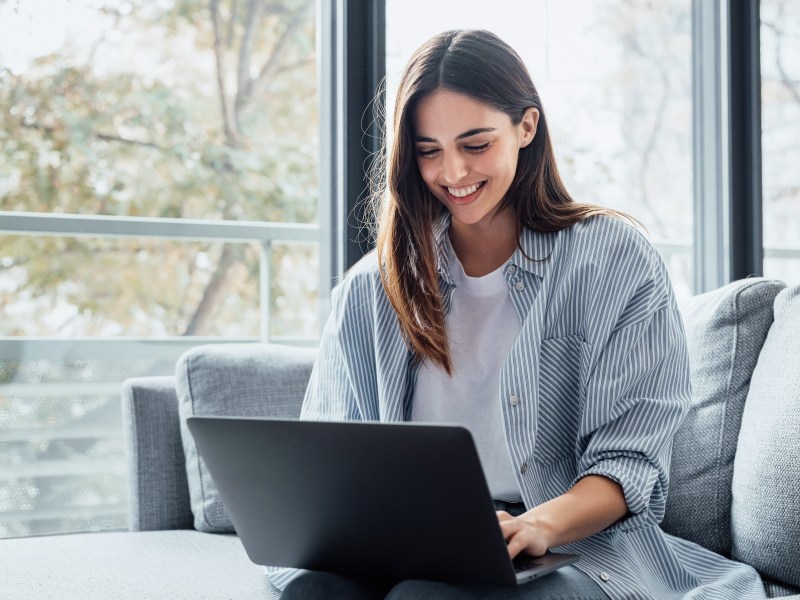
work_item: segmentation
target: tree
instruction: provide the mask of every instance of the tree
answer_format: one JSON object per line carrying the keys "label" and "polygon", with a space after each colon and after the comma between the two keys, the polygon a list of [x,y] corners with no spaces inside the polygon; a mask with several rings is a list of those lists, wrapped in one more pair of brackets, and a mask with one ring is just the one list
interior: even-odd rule
{"label": "tree", "polygon": [[[317,104],[312,0],[269,2],[262,0],[176,0],[170,3],[104,1],[87,3],[101,29],[92,43],[80,46],[68,36],[63,48],[35,59],[23,73],[0,70],[0,210],[188,218],[315,222],[317,206]],[[50,299],[46,310],[65,317],[48,328],[5,322],[0,333],[97,335],[111,332],[130,335],[257,333],[257,315],[251,310],[244,330],[236,324],[243,312],[241,305],[223,313],[231,295],[242,295],[242,304],[257,307],[257,249],[231,244],[126,243],[90,240],[17,238],[4,242],[3,265],[18,284],[0,296],[0,306],[22,299]],[[275,303],[287,292],[276,279],[273,295]],[[278,265],[287,250],[276,248]],[[154,314],[152,319],[141,318],[141,312]]]}

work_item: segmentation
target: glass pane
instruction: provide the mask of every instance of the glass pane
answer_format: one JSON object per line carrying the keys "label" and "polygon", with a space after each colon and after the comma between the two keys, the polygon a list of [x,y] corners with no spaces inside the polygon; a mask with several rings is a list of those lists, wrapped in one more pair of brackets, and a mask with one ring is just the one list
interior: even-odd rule
{"label": "glass pane", "polygon": [[320,329],[319,299],[319,244],[274,244],[274,245],[271,267],[273,271],[270,316],[270,333],[273,339],[288,338],[298,338],[313,339],[318,337]]}
{"label": "glass pane", "polygon": [[192,345],[186,342],[38,340],[0,340],[0,538],[125,528],[127,524],[127,488],[121,416],[120,383],[128,377],[172,374],[179,355]]}
{"label": "glass pane", "polygon": [[491,12],[482,3],[432,2],[421,0],[387,0],[387,105],[392,106],[400,71],[414,49],[432,35],[453,28],[489,29],[503,38],[521,55],[544,102],[562,175],[570,191],[577,201],[592,202],[623,210],[641,221],[665,258],[679,298],[692,294],[692,259],[693,196],[692,183],[691,0],[670,0],[662,2],[632,2],[624,0],[539,0],[523,3],[512,0],[493,1]]}
{"label": "glass pane", "polygon": [[0,3],[0,210],[167,217],[312,222],[317,220],[318,110],[314,0],[281,0],[267,3],[220,0],[216,16],[206,0],[165,1],[135,0],[13,0]]}
{"label": "glass pane", "polygon": [[800,172],[797,167],[800,163],[800,3],[793,0],[761,0],[762,149],[763,189],[763,232],[765,256],[764,265],[764,276],[777,278],[792,284],[800,284]]}
{"label": "glass pane", "polygon": [[[0,236],[0,336],[41,336],[67,338],[128,336],[133,337],[203,336],[258,337],[260,330],[259,291],[260,247],[256,244],[189,243],[174,241],[13,236]],[[316,308],[317,303],[306,295],[297,305]],[[309,276],[318,277],[318,270]]]}

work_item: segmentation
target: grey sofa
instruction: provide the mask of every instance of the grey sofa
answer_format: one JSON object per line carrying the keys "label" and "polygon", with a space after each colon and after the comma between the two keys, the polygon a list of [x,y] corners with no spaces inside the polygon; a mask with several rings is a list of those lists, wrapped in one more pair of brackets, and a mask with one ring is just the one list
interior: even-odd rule
{"label": "grey sofa", "polygon": [[[183,423],[189,414],[225,414],[297,417],[316,351],[262,344],[206,345],[187,352],[178,363],[175,377],[138,378],[124,382],[122,397],[130,483],[130,532],[73,535],[0,541],[0,598],[91,598],[252,599],[277,598],[279,594],[267,581],[262,568],[250,563],[235,534]],[[682,306],[692,367],[693,399],[691,410],[675,439],[668,507],[662,526],[669,534],[678,535],[755,567],[761,573],[768,596],[800,598],[800,410],[800,286],[787,287],[782,283],[754,277],[694,298]]]}

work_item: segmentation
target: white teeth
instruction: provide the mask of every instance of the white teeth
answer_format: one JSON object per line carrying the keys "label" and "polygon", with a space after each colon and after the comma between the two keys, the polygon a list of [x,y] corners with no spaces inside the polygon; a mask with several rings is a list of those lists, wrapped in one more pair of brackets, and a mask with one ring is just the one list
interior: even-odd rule
{"label": "white teeth", "polygon": [[483,182],[480,183],[471,185],[471,186],[460,188],[455,188],[447,187],[448,192],[452,195],[459,198],[464,197],[477,191],[481,186]]}

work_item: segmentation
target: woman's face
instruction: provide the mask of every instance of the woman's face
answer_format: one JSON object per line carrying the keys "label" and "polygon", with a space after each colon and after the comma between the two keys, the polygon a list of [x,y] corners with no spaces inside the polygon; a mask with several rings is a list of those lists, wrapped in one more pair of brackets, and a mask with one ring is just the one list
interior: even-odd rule
{"label": "woman's face", "polygon": [[539,112],[534,108],[529,109],[519,124],[515,126],[508,115],[470,97],[450,91],[438,90],[420,101],[413,118],[418,168],[428,189],[449,209],[454,227],[489,225],[492,214],[507,192],[515,176],[520,149],[531,142],[535,134]]}

